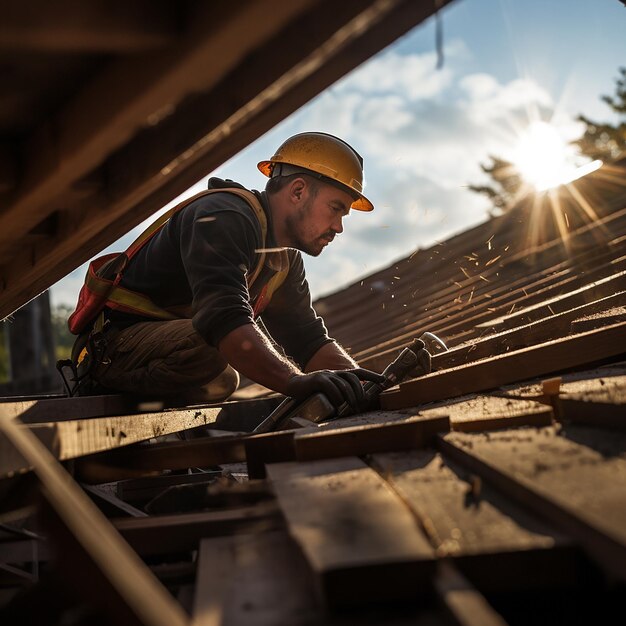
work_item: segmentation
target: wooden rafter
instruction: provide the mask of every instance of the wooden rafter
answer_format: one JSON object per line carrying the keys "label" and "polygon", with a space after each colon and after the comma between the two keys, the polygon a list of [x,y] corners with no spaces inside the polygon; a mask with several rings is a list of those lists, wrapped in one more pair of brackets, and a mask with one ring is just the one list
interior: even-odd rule
{"label": "wooden rafter", "polygon": [[[0,266],[1,316],[7,315],[137,224],[354,67],[431,14],[435,3],[415,3],[408,0],[347,0],[339,4],[326,0],[300,0],[288,3],[253,0],[234,12],[231,5],[202,4],[192,29],[183,40],[164,52],[125,59],[94,78],[57,116],[34,133],[24,147],[29,168],[20,174],[20,186],[5,202],[0,218]],[[57,230],[44,241],[18,251],[13,246],[39,222],[54,211],[60,212]],[[77,201],[73,187],[90,175],[83,198]]]}
{"label": "wooden rafter", "polygon": [[2,27],[0,31],[0,51],[21,52],[97,52],[124,53],[141,51],[159,47],[172,42],[177,33],[176,9],[173,3],[151,0],[135,0],[131,2],[117,4],[113,11],[110,3],[105,0],[91,0],[85,3],[78,0],[64,0],[51,3],[44,0],[37,0],[26,3],[16,2],[2,2]]}

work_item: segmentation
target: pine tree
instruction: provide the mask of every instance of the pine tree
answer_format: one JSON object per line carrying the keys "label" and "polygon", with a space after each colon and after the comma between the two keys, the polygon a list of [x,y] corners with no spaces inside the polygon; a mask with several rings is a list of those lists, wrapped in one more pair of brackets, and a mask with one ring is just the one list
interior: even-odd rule
{"label": "pine tree", "polygon": [[626,156],[626,67],[620,67],[620,76],[616,81],[615,96],[603,95],[602,100],[610,107],[612,111],[620,116],[620,122],[616,125],[594,122],[581,114],[577,119],[585,124],[586,129],[582,137],[576,143],[582,153],[593,159],[600,159],[605,162],[613,162]]}
{"label": "pine tree", "polygon": [[[593,159],[599,159],[606,163],[611,163],[626,157],[626,67],[619,68],[620,76],[616,81],[615,96],[603,95],[602,99],[620,118],[617,124],[599,123],[593,121],[581,114],[577,119],[585,124],[586,128],[584,133],[580,139],[573,143],[578,146],[581,153]],[[524,183],[519,173],[511,163],[499,157],[491,155],[489,164],[481,164],[481,168],[492,180],[494,184],[478,185],[470,185],[469,189],[488,197],[493,206],[492,214],[498,211],[505,211],[513,206],[518,199],[518,195]]]}
{"label": "pine tree", "polygon": [[522,184],[522,179],[518,171],[513,164],[497,156],[490,155],[491,163],[479,165],[483,172],[490,176],[494,184],[492,185],[470,185],[469,189],[475,192],[487,196],[492,203],[494,209],[501,211],[506,211],[516,199]]}

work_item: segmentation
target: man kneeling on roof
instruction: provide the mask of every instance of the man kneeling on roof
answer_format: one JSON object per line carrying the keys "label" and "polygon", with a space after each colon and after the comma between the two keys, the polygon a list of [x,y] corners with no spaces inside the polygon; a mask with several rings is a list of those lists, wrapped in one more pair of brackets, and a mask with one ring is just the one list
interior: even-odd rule
{"label": "man kneeling on roof", "polygon": [[[322,391],[336,407],[346,401],[355,409],[363,408],[362,380],[383,381],[380,375],[362,368],[328,335],[322,319],[314,311],[300,251],[316,257],[343,229],[343,219],[351,209],[370,212],[374,205],[362,194],[363,160],[346,142],[331,135],[311,132],[295,135],[283,143],[272,158],[257,165],[269,179],[264,192],[249,191],[233,181],[210,178],[208,190],[178,205],[140,236],[124,255],[110,255],[92,263],[76,309],[69,320],[70,329],[79,336],[72,356],[78,370],[79,394],[118,391],[153,396],[184,393],[201,403],[225,400],[238,388],[239,373],[256,382],[298,400]],[[288,358],[279,353],[257,324],[262,315],[263,325]]]}

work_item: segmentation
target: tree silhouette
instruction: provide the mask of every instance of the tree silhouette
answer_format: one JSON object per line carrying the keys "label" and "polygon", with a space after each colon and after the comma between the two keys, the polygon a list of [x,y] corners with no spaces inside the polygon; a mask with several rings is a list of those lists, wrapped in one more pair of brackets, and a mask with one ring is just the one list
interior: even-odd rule
{"label": "tree silhouette", "polygon": [[[617,124],[601,123],[593,121],[581,114],[577,119],[585,124],[585,130],[581,138],[574,142],[581,153],[592,159],[599,159],[606,163],[614,162],[626,156],[626,67],[619,68],[620,76],[616,81],[615,96],[605,96],[600,97],[620,118]],[[523,182],[522,177],[513,164],[497,156],[490,155],[490,163],[480,165],[481,169],[491,178],[492,183],[483,185],[469,185],[469,189],[477,193],[487,196],[493,205],[492,215],[499,211],[505,211],[513,207],[519,198]]]}
{"label": "tree silhouette", "polygon": [[620,67],[620,76],[616,81],[615,96],[604,95],[601,99],[616,113],[621,117],[620,122],[614,125],[592,121],[582,114],[577,119],[585,124],[586,129],[582,137],[575,143],[582,153],[593,159],[600,159],[605,162],[613,162],[626,156],[626,67]]}
{"label": "tree silhouette", "polygon": [[486,164],[480,164],[482,171],[489,175],[494,184],[490,185],[469,185],[469,189],[477,193],[487,196],[496,210],[505,211],[515,202],[523,182],[520,174],[513,164],[497,156],[490,155],[489,158],[491,162]]}

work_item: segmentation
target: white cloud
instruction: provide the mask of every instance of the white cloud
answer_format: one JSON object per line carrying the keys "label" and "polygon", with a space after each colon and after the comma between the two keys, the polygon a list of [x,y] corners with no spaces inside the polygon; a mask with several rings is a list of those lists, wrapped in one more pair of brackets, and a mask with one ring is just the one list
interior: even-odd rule
{"label": "white cloud", "polygon": [[[555,107],[548,93],[530,79],[518,79],[503,83],[487,73],[463,74],[461,68],[468,50],[457,40],[446,47],[446,64],[443,70],[437,70],[435,53],[405,54],[392,50],[379,55],[328,90],[219,169],[220,174],[253,187],[261,187],[265,181],[256,170],[256,162],[269,156],[286,137],[297,132],[317,130],[338,135],[353,145],[364,156],[366,171],[366,193],[377,206],[373,214],[354,214],[346,221],[344,233],[317,259],[306,259],[307,269],[314,296],[338,289],[421,247],[430,245],[485,219],[488,201],[466,189],[467,184],[482,182],[484,175],[478,166],[492,154],[507,157],[515,138],[515,133],[535,115],[548,116]],[[569,123],[573,133],[575,125],[565,112],[558,112],[563,124]]]}
{"label": "white cloud", "polygon": [[[403,55],[389,51],[357,69],[335,88],[339,91],[357,91],[370,96],[388,93],[401,93],[408,99],[413,101],[437,96],[446,87],[452,82],[452,71],[446,66],[440,71],[432,71],[436,64],[436,57],[434,53]],[[458,47],[448,48],[448,52],[454,54]]]}

